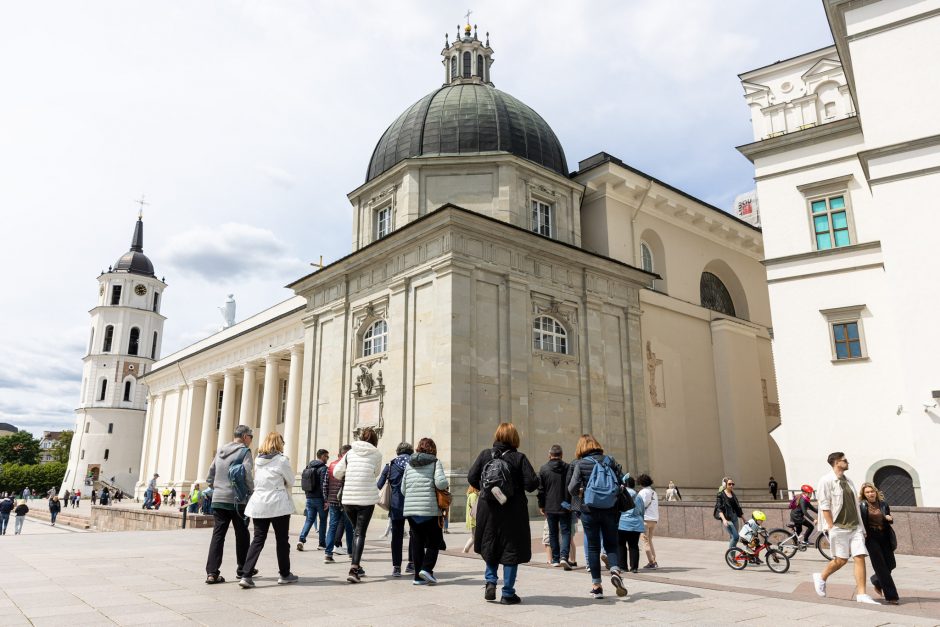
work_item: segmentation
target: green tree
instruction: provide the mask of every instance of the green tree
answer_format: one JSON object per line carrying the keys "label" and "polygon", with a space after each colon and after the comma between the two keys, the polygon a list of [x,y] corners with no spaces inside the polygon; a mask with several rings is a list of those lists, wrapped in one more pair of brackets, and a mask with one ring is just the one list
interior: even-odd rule
{"label": "green tree", "polygon": [[54,460],[63,463],[67,462],[74,433],[72,430],[66,430],[61,432],[58,440],[52,449],[52,453]]}
{"label": "green tree", "polygon": [[39,462],[40,449],[39,442],[28,431],[20,431],[14,434],[0,438],[0,463],[11,463],[27,465],[35,464]]}

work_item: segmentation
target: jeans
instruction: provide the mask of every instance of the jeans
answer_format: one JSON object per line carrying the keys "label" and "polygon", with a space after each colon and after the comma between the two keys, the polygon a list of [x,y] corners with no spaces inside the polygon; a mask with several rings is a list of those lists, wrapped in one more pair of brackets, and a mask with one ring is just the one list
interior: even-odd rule
{"label": "jeans", "polygon": [[211,497],[207,497],[203,499],[202,514],[209,515],[211,514]]}
{"label": "jeans", "polygon": [[214,527],[210,544],[206,567],[207,575],[219,575],[222,562],[225,537],[230,524],[234,528],[236,544],[237,577],[241,578],[243,574],[243,568],[247,555],[250,538],[247,526],[246,520],[243,516],[244,506],[235,506],[240,509],[234,510],[214,508],[212,512],[214,517]]}
{"label": "jeans", "polygon": [[51,510],[50,512],[51,524],[55,524],[57,516],[58,516],[59,510]]}
{"label": "jeans", "polygon": [[5,535],[8,526],[10,514],[9,511],[5,513],[0,513],[0,535]]}
{"label": "jeans", "polygon": [[354,566],[359,566],[364,548],[364,544],[368,526],[374,511],[375,505],[362,506],[360,505],[346,505],[344,508],[347,516],[351,522],[354,529],[354,536],[350,553],[350,564]]}
{"label": "jeans", "polygon": [[195,503],[191,503],[188,507],[188,513],[198,513],[199,504],[200,503],[196,502]]}
{"label": "jeans", "polygon": [[252,541],[247,553],[243,568],[243,575],[250,578],[265,543],[269,527],[273,527],[276,543],[276,551],[279,575],[284,576],[290,575],[290,547],[289,532],[290,514],[272,518],[253,518],[254,533]]}
{"label": "jeans", "polygon": [[442,531],[438,518],[434,517],[429,520],[419,523],[415,522],[413,518],[408,518],[413,544],[412,556],[414,567],[414,581],[420,581],[419,573],[423,570],[432,573],[436,564],[442,540]]}
{"label": "jeans", "polygon": [[634,571],[638,569],[639,557],[639,543],[640,537],[643,532],[637,531],[632,531],[618,530],[618,541],[619,545],[618,558],[618,562],[624,571],[628,569]]}
{"label": "jeans", "polygon": [[319,521],[317,526],[319,546],[324,548],[326,544],[327,520],[328,511],[324,507],[324,502],[323,498],[317,497],[306,497],[306,519],[298,540],[302,543],[305,543],[308,535],[315,522]]}
{"label": "jeans", "polygon": [[571,536],[571,516],[569,512],[560,514],[546,513],[546,519],[548,524],[549,534],[549,544],[552,551],[552,563],[558,563],[560,559],[567,560],[569,556],[569,551]]}
{"label": "jeans", "polygon": [[25,519],[25,515],[22,516],[18,515],[15,518],[15,535],[19,535],[21,533],[22,529]]}
{"label": "jeans", "polygon": [[[393,567],[401,568],[405,518],[399,519],[391,519],[391,548]],[[412,549],[412,541],[409,537],[409,555],[408,562],[413,564]]]}
{"label": "jeans", "polygon": [[345,530],[347,552],[352,555],[353,526],[351,522],[344,512],[341,505],[329,505],[329,523],[326,537],[325,554],[332,557],[337,534],[337,530],[341,520]]}
{"label": "jeans", "polygon": [[[145,491],[143,507],[145,509],[151,509],[154,503],[153,496],[153,491],[149,489]],[[74,507],[74,500],[73,505]]]}
{"label": "jeans", "polygon": [[611,573],[619,571],[617,539],[618,535],[619,512],[614,508],[608,509],[593,509],[589,512],[582,511],[581,518],[584,534],[587,540],[587,553],[586,558],[592,577],[592,583],[601,584],[600,548],[602,543],[610,564]]}
{"label": "jeans", "polygon": [[[518,570],[518,565],[503,565],[503,579],[504,583],[502,589],[502,597],[510,597],[515,594],[515,590],[514,586]],[[496,585],[498,582],[498,563],[487,563],[485,573],[485,582]]]}
{"label": "jeans", "polygon": [[728,523],[724,526],[730,537],[729,548],[734,548],[737,544],[739,540],[738,527],[738,518],[735,514],[730,518],[725,517]]}

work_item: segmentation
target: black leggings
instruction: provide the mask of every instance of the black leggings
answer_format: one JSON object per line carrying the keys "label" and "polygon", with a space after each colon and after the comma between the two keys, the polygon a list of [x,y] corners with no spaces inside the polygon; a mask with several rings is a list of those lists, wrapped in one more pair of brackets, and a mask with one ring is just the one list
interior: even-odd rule
{"label": "black leggings", "polygon": [[346,514],[352,523],[354,531],[354,537],[352,543],[352,552],[350,556],[350,562],[351,566],[359,566],[364,548],[364,543],[369,523],[374,511],[375,505],[364,506],[358,505],[345,505],[344,508]]}
{"label": "black leggings", "polygon": [[265,543],[269,527],[273,527],[276,543],[276,551],[279,574],[283,576],[290,574],[290,547],[289,532],[290,514],[272,518],[252,518],[254,529],[253,539],[249,548],[243,569],[246,577],[250,578]]}
{"label": "black leggings", "polygon": [[[794,529],[798,537],[803,532],[802,538],[803,542],[808,542],[808,539],[812,532],[814,528],[814,524],[811,522],[805,520],[801,522],[794,522]],[[805,532],[802,531],[805,526]]]}
{"label": "black leggings", "polygon": [[636,570],[639,566],[639,539],[643,532],[618,530],[618,544],[619,562],[624,570]]}

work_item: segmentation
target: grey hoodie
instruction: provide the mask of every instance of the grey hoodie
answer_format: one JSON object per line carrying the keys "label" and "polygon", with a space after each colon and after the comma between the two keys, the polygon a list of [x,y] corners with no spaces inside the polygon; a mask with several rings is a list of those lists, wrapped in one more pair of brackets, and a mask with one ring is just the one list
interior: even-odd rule
{"label": "grey hoodie", "polygon": [[233,441],[222,446],[211,464],[206,482],[213,491],[212,496],[214,503],[235,504],[234,491],[228,478],[229,469],[233,462],[237,462],[244,456],[243,463],[245,467],[249,497],[254,490],[254,478],[252,454],[249,450],[245,455],[246,446],[242,443]]}

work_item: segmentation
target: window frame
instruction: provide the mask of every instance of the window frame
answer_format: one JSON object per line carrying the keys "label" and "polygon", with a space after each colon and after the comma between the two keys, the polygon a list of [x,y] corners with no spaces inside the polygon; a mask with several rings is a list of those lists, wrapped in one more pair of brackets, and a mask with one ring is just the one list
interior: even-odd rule
{"label": "window frame", "polygon": [[[533,318],[531,326],[532,334],[532,346],[534,351],[562,355],[570,355],[571,345],[568,327],[556,317],[541,312]],[[553,322],[553,328],[548,329],[544,328],[542,320]],[[551,346],[546,348],[546,338],[551,338]],[[559,346],[559,341],[563,342],[563,346]]]}
{"label": "window frame", "polygon": [[106,325],[104,332],[104,336],[102,339],[102,353],[109,353],[112,351],[114,340],[114,325]]}
{"label": "window frame", "polygon": [[[640,254],[641,268],[648,272],[655,273],[655,257],[653,253],[652,248],[646,241],[640,240]],[[647,256],[649,259],[649,267],[647,267]]]}
{"label": "window frame", "polygon": [[96,395],[97,402],[104,402],[106,399],[108,385],[107,384],[107,378],[102,378],[98,387],[98,391]]}
{"label": "window frame", "polygon": [[112,284],[111,288],[110,306],[118,306],[121,304],[121,300],[123,291],[123,284]]}
{"label": "window frame", "polygon": [[[822,310],[820,312],[826,321],[830,347],[831,362],[835,364],[850,363],[870,360],[863,322],[863,313],[868,307],[863,304]],[[856,324],[858,339],[852,340],[848,335],[848,328],[849,324]],[[849,353],[847,357],[839,357],[838,345],[845,342]],[[844,341],[837,339],[836,330],[837,326],[845,327]],[[851,343],[858,341],[859,355],[851,356]]]}
{"label": "window frame", "polygon": [[[360,358],[372,357],[388,352],[388,344],[389,326],[385,317],[371,321],[368,325],[362,335],[360,354]],[[377,338],[382,338],[382,345],[381,350],[376,350],[375,342]],[[373,331],[380,323],[384,327],[382,333],[377,334]]]}
{"label": "window frame", "polygon": [[[391,203],[387,203],[377,208],[373,212],[374,230],[374,239],[377,241],[391,234],[393,222],[393,209]],[[383,222],[386,227],[383,229]],[[387,220],[383,219],[387,216]]]}
{"label": "window frame", "polygon": [[139,356],[140,348],[140,337],[141,333],[140,328],[135,326],[130,329],[128,340],[128,347],[127,354],[133,356]]}
{"label": "window frame", "polygon": [[[540,198],[530,198],[530,231],[545,237],[554,238],[556,231],[554,204],[546,201]],[[548,233],[543,232],[544,226],[542,218],[543,215],[547,216],[547,227]],[[545,208],[544,215],[540,210],[543,206]]]}
{"label": "window frame", "polygon": [[[858,244],[858,240],[854,220],[854,210],[848,183],[853,179],[853,174],[802,185],[797,187],[804,197],[806,205],[806,213],[812,250],[821,252],[847,248]],[[818,238],[822,233],[816,230],[815,217],[826,216],[829,229],[830,244],[829,248],[820,248]],[[832,218],[833,213],[845,213],[846,228],[835,229]],[[845,231],[848,236],[848,244],[836,245],[835,241],[836,231]],[[831,200],[841,196],[843,200],[843,207],[833,210],[830,204]],[[821,201],[825,203],[825,212],[814,213],[813,204]]]}

